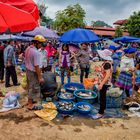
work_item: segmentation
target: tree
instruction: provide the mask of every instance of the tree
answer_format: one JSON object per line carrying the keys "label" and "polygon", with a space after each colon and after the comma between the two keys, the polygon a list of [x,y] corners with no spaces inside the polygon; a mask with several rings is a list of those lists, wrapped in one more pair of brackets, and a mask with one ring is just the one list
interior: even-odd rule
{"label": "tree", "polygon": [[48,7],[46,5],[44,0],[39,0],[41,1],[38,1],[37,5],[38,5],[40,12],[40,20],[41,18],[40,24],[43,26],[47,26],[49,28],[53,26],[53,19],[52,19],[48,16],[46,16],[46,10]]}
{"label": "tree", "polygon": [[123,31],[120,26],[117,26],[116,30],[115,31],[115,37],[119,37],[123,36]]}
{"label": "tree", "polygon": [[101,27],[112,27],[103,21],[97,20],[98,21],[93,21],[91,22],[92,26]]}
{"label": "tree", "polygon": [[126,24],[125,25],[125,29],[127,29],[131,36],[140,37],[140,11],[136,12],[134,12],[133,15],[130,16]]}
{"label": "tree", "polygon": [[43,26],[47,26],[49,28],[53,26],[53,19],[49,18],[51,17],[45,16],[42,15],[41,18],[41,25]]}
{"label": "tree", "polygon": [[57,31],[62,34],[63,33],[66,31],[74,28],[83,27],[85,26],[84,17],[85,19],[85,12],[79,4],[74,5],[73,6],[71,5],[67,6],[67,8],[62,11],[58,11],[56,14],[56,17],[54,22],[54,26]]}

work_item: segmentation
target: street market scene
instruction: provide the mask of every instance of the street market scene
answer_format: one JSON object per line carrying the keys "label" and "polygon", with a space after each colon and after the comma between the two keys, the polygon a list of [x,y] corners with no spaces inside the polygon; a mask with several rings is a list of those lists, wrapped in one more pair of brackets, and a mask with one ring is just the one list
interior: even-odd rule
{"label": "street market scene", "polygon": [[101,0],[89,0],[85,1],[81,0],[72,0],[70,1],[62,0],[0,0],[0,131],[0,140],[79,140],[140,140],[140,1],[134,0],[117,1]]}

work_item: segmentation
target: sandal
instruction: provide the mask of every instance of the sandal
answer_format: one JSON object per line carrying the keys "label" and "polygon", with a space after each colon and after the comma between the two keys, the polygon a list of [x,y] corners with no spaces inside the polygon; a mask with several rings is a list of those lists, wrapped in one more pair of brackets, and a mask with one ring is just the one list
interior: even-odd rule
{"label": "sandal", "polygon": [[104,117],[103,116],[103,115],[100,116],[96,114],[97,115],[92,115],[92,117],[91,115],[92,119],[96,120]]}

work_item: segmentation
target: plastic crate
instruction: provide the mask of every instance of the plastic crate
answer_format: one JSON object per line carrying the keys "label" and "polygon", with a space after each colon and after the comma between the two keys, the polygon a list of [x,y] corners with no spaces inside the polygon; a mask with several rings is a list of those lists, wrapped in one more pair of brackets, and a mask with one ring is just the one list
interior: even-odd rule
{"label": "plastic crate", "polygon": [[106,96],[106,108],[121,108],[122,106],[123,100],[123,96],[122,95],[118,97],[116,97]]}

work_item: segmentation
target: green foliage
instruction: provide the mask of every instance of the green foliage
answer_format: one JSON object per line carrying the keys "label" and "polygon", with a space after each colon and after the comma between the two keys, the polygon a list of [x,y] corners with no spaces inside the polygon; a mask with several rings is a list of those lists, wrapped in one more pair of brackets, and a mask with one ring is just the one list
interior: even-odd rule
{"label": "green foliage", "polygon": [[53,21],[50,17],[46,16],[41,16],[41,25],[44,26],[52,26],[53,25]]}
{"label": "green foliage", "polygon": [[116,29],[115,33],[115,37],[119,37],[123,36],[123,31],[119,25]]}
{"label": "green foliage", "polygon": [[71,5],[67,6],[67,8],[62,11],[58,11],[56,14],[56,19],[54,23],[54,25],[55,29],[59,31],[61,33],[63,33],[68,30],[80,27],[84,27],[85,25],[84,19],[85,15],[85,12],[79,4],[74,5],[73,6]]}
{"label": "green foliage", "polygon": [[98,21],[93,21],[91,22],[92,26],[101,27],[112,27],[103,21],[97,20]]}
{"label": "green foliage", "polygon": [[127,29],[131,36],[140,37],[140,11],[136,12],[134,12],[133,15],[130,16],[126,24],[125,25],[125,29]]}

